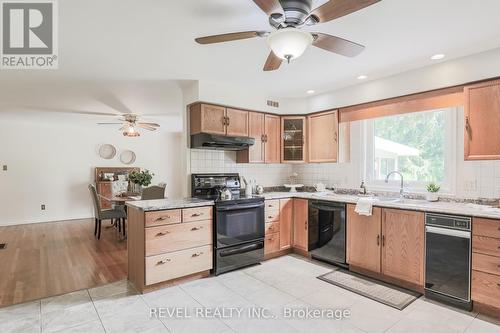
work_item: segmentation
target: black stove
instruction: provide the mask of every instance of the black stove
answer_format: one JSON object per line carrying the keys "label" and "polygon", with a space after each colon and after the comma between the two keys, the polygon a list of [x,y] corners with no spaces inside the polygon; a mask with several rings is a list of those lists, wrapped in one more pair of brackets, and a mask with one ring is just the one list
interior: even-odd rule
{"label": "black stove", "polygon": [[[264,198],[255,196],[247,197],[241,194],[239,175],[235,173],[229,174],[192,174],[192,197],[215,200],[214,219],[214,269],[216,275],[261,262],[264,257],[264,240],[265,230],[264,207]],[[222,200],[220,194],[223,189],[229,189],[232,195],[231,200]]]}

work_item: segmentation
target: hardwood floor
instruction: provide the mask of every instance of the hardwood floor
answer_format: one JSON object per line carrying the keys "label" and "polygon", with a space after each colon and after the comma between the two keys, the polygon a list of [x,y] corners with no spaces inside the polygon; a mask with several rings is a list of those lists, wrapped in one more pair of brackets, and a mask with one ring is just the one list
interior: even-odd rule
{"label": "hardwood floor", "polygon": [[99,241],[94,238],[94,220],[90,219],[78,220],[0,227],[0,243],[7,243],[6,249],[0,251],[0,307],[56,295],[122,280],[127,278],[127,257],[126,242],[120,242],[118,232],[115,228],[107,228],[109,221],[103,221],[102,233]]}

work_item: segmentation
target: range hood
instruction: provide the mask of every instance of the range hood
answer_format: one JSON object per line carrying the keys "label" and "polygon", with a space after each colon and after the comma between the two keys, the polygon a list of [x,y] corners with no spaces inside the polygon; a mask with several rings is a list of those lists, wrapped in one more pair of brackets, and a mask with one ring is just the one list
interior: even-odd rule
{"label": "range hood", "polygon": [[191,148],[201,149],[220,150],[226,150],[235,151],[244,150],[252,146],[255,142],[255,138],[241,137],[237,137],[217,135],[203,133],[191,135]]}

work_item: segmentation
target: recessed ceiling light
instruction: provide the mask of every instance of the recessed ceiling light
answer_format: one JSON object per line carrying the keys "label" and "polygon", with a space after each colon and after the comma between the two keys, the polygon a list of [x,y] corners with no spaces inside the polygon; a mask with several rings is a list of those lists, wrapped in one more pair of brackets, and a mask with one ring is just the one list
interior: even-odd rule
{"label": "recessed ceiling light", "polygon": [[307,90],[306,93],[309,94],[314,94],[315,92],[315,90]]}
{"label": "recessed ceiling light", "polygon": [[361,75],[356,78],[359,80],[364,80],[368,78],[368,76],[366,75]]}
{"label": "recessed ceiling light", "polygon": [[431,59],[432,60],[440,60],[446,57],[445,56],[444,54],[443,54],[436,54],[432,56]]}

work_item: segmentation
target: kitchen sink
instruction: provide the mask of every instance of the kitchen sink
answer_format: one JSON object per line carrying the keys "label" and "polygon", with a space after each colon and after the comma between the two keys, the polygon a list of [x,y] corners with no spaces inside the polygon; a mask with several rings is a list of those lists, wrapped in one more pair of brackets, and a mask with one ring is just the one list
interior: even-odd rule
{"label": "kitchen sink", "polygon": [[403,202],[406,200],[398,197],[397,198],[391,197],[377,197],[378,200],[382,202],[392,202],[396,203],[397,202]]}

